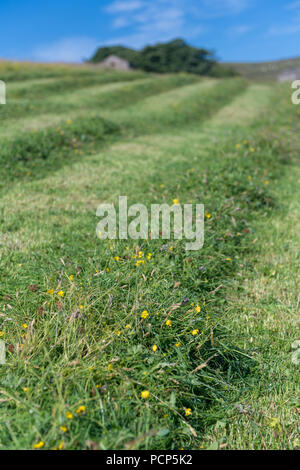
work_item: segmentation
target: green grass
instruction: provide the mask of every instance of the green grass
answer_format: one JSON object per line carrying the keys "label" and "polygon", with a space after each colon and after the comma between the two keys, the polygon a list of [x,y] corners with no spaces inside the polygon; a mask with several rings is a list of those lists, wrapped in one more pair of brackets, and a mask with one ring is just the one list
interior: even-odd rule
{"label": "green grass", "polygon": [[[103,70],[25,66],[19,72],[29,81],[14,87],[13,103],[20,103],[2,115],[0,211],[1,228],[0,237],[0,332],[7,346],[7,364],[0,366],[0,448],[29,449],[42,440],[44,448],[83,449],[96,446],[100,449],[294,448],[298,445],[296,416],[297,368],[291,361],[290,345],[297,337],[295,327],[299,305],[296,281],[299,267],[297,229],[299,206],[295,201],[300,178],[296,168],[299,113],[290,103],[289,90],[282,86],[249,84],[240,79],[206,80],[184,75],[163,77],[140,76],[130,83],[118,83],[117,74],[104,85]],[[96,208],[102,201],[117,203],[119,195],[127,195],[130,203],[171,203],[175,197],[182,203],[205,203],[205,246],[198,252],[186,252],[184,240],[99,241],[96,236]],[[42,103],[27,115],[23,113],[36,87],[49,105],[49,113]],[[80,86],[71,88],[66,75],[80,75]],[[57,79],[61,84],[59,99],[48,89]],[[99,88],[91,84],[91,73],[99,74]],[[10,65],[3,76],[15,79]],[[19,97],[17,90],[31,90]],[[149,398],[142,398],[142,391],[149,391]]]}

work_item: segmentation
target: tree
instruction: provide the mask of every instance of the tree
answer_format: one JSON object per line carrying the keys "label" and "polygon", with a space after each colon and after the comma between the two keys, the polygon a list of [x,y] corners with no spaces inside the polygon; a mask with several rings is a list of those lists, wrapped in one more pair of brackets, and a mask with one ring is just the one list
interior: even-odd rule
{"label": "tree", "polygon": [[158,43],[154,45],[144,47],[140,52],[123,46],[118,46],[99,48],[89,62],[94,63],[100,62],[112,54],[120,57],[126,60],[131,64],[133,68],[141,69],[148,72],[161,73],[187,72],[202,75],[225,76],[235,75],[235,72],[231,69],[223,66],[218,63],[213,52],[202,48],[196,48],[187,44],[184,40],[179,38],[166,43]]}

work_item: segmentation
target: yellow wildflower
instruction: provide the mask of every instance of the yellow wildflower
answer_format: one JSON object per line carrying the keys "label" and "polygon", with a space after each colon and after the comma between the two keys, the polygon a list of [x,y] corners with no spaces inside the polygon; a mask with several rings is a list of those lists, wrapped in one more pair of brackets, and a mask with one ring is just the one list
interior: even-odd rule
{"label": "yellow wildflower", "polygon": [[64,297],[65,293],[64,295],[64,290],[63,292],[62,290],[58,292],[58,296],[63,297]]}
{"label": "yellow wildflower", "polygon": [[73,419],[73,414],[70,412],[66,412],[66,415],[65,415],[67,419]]}
{"label": "yellow wildflower", "polygon": [[74,277],[74,275],[70,275],[69,278],[70,281],[73,281]]}
{"label": "yellow wildflower", "polygon": [[146,310],[144,310],[141,315],[141,318],[145,319],[149,316],[149,312]]}
{"label": "yellow wildflower", "polygon": [[150,392],[146,390],[145,390],[141,392],[141,398],[146,399],[148,399],[150,395]]}
{"label": "yellow wildflower", "polygon": [[172,321],[168,319],[167,321],[166,319],[166,326],[171,326],[172,325]]}
{"label": "yellow wildflower", "polygon": [[60,426],[60,430],[65,433],[66,431],[67,433],[67,427],[65,426]]}
{"label": "yellow wildflower", "polygon": [[26,329],[28,328],[28,325],[25,323],[23,323],[22,326],[25,330]]}
{"label": "yellow wildflower", "polygon": [[140,266],[138,265],[143,264],[145,263],[145,260],[144,259],[140,259],[142,260],[139,260],[136,262],[136,266]]}
{"label": "yellow wildflower", "polygon": [[82,405],[78,407],[76,411],[77,414],[81,414],[85,412],[86,408],[84,405]]}
{"label": "yellow wildflower", "polygon": [[121,331],[119,330],[118,330],[114,333],[118,336],[122,335],[121,334]]}
{"label": "yellow wildflower", "polygon": [[211,214],[208,212],[206,212],[205,215],[206,218],[209,219],[211,218]]}
{"label": "yellow wildflower", "polygon": [[64,447],[64,443],[65,442],[61,441],[58,447],[59,450],[62,450]]}
{"label": "yellow wildflower", "polygon": [[198,334],[199,330],[200,329],[196,329],[192,330],[192,333],[190,333],[194,336],[196,336]]}
{"label": "yellow wildflower", "polygon": [[195,308],[196,313],[200,313],[201,309],[201,307],[197,304]]}
{"label": "yellow wildflower", "polygon": [[25,392],[29,392],[29,388],[28,387],[24,387],[23,390]]}
{"label": "yellow wildflower", "polygon": [[179,199],[175,199],[177,198],[173,199],[173,203],[174,205],[178,205],[179,203]]}
{"label": "yellow wildflower", "polygon": [[4,337],[5,336],[5,332],[4,331],[0,331],[0,337]]}
{"label": "yellow wildflower", "polygon": [[158,348],[156,344],[155,345],[154,344],[152,348],[153,352],[156,352]]}
{"label": "yellow wildflower", "polygon": [[114,260],[118,262],[120,260],[119,256],[116,256],[115,255]]}
{"label": "yellow wildflower", "polygon": [[127,329],[131,328],[131,326],[132,325],[128,324],[124,327]]}
{"label": "yellow wildflower", "polygon": [[186,416],[190,416],[192,413],[191,408],[185,408],[185,414]]}
{"label": "yellow wildflower", "polygon": [[40,449],[44,447],[45,443],[42,441],[39,442],[32,447],[35,449]]}
{"label": "yellow wildflower", "polygon": [[179,340],[175,345],[175,347],[180,347],[181,343]]}
{"label": "yellow wildflower", "polygon": [[108,369],[110,372],[113,368],[113,365],[114,364],[110,363],[108,365]]}
{"label": "yellow wildflower", "polygon": [[51,295],[54,294],[54,289],[50,289],[46,292]]}

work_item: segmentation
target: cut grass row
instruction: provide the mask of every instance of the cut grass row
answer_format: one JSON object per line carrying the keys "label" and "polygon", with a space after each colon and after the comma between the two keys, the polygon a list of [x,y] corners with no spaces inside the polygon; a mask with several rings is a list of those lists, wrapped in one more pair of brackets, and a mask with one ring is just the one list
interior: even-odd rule
{"label": "cut grass row", "polygon": [[[159,96],[147,98],[138,103],[117,111],[103,111],[102,115],[107,119],[97,116],[87,117],[86,114],[74,120],[65,121],[63,125],[55,128],[51,127],[32,133],[27,133],[15,138],[13,142],[9,139],[3,140],[0,161],[3,175],[1,183],[2,188],[9,181],[22,178],[44,177],[50,171],[55,171],[62,166],[73,163],[76,159],[81,158],[82,152],[93,152],[103,144],[103,139],[112,138],[117,134],[124,137],[153,133],[168,129],[172,132],[179,127],[201,122],[224,106],[245,89],[245,84],[242,80],[230,79],[222,82],[210,81],[183,86],[180,90],[174,90],[163,93]],[[158,89],[155,85],[153,91]],[[140,96],[141,89],[137,92]]]}
{"label": "cut grass row", "polygon": [[[168,90],[191,83],[200,82],[199,78],[195,76],[183,75],[173,75],[157,78],[142,77],[143,79],[134,76],[130,81],[121,81],[120,78],[114,82],[109,81],[109,77],[106,77],[108,81],[105,85],[101,85],[101,79],[98,84],[93,86],[86,81],[74,91],[68,86],[63,86],[60,90],[56,82],[50,84],[56,91],[53,97],[49,91],[49,84],[41,85],[43,93],[43,99],[35,94],[35,90],[37,86],[30,87],[26,86],[23,90],[18,89],[18,95],[13,99],[13,93],[9,93],[8,87],[8,104],[0,109],[1,113],[0,115],[3,120],[11,118],[29,117],[35,115],[49,113],[64,114],[69,113],[79,108],[89,110],[100,110],[104,108],[117,109],[145,98],[145,97],[161,93]],[[34,94],[34,97],[28,96],[29,92]],[[76,83],[72,83],[74,88]]]}

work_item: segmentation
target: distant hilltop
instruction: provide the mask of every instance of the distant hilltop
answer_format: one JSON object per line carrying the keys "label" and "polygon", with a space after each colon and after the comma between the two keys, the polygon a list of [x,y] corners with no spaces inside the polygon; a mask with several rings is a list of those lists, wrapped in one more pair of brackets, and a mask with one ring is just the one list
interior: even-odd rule
{"label": "distant hilltop", "polygon": [[147,72],[160,73],[166,73],[187,72],[202,75],[220,77],[237,75],[237,73],[232,67],[223,65],[217,62],[213,52],[202,48],[196,48],[188,44],[182,39],[176,39],[166,43],[158,43],[151,46],[147,46],[139,51],[121,46],[102,47],[98,48],[94,55],[88,61],[88,63],[97,64],[106,67],[118,69],[139,69]]}
{"label": "distant hilltop", "polygon": [[260,80],[281,81],[292,81],[300,78],[300,58],[294,58],[292,59],[288,59],[276,61],[272,61],[252,63],[226,63],[227,66],[231,67],[236,70],[239,74],[247,78],[252,79]]}

